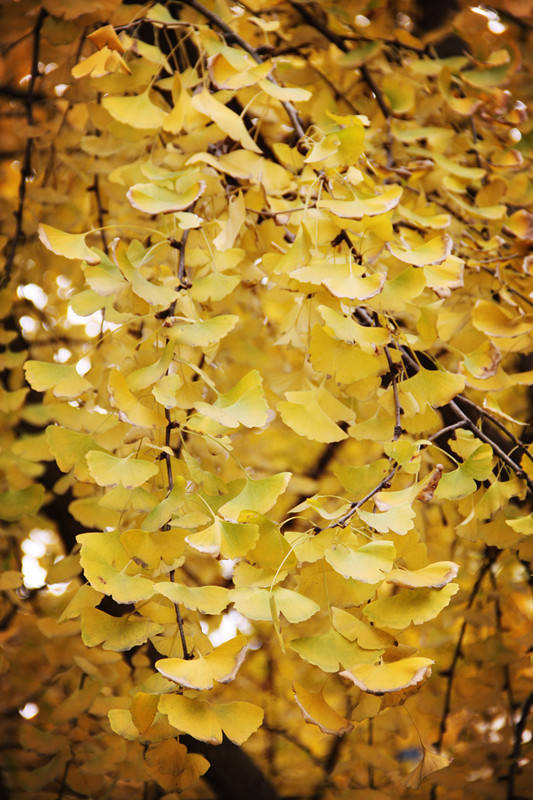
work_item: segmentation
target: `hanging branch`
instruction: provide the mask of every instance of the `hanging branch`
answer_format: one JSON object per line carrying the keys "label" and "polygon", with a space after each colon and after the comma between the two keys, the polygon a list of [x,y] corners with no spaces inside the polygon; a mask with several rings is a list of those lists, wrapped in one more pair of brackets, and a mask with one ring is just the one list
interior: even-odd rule
{"label": "hanging branch", "polygon": [[530,712],[533,706],[533,692],[531,692],[523,703],[520,716],[515,728],[514,743],[512,751],[510,756],[511,762],[507,776],[507,800],[520,800],[519,796],[515,794],[515,782],[519,767],[521,751],[522,739]]}
{"label": "hanging branch", "polygon": [[[30,135],[26,141],[24,155],[20,175],[20,180],[18,194],[18,205],[15,215],[15,232],[10,242],[3,273],[0,279],[0,289],[5,288],[10,282],[13,265],[18,245],[23,235],[23,224],[27,182],[31,176],[31,160],[34,137]],[[35,84],[39,74],[39,54],[41,29],[47,12],[41,7],[33,31],[32,60],[28,90],[25,95],[26,119],[28,126],[32,126],[34,122],[33,109]]]}
{"label": "hanging branch", "polygon": [[[440,721],[438,738],[435,744],[437,750],[440,751],[446,727],[447,719],[451,706],[451,698],[455,674],[458,662],[462,654],[462,645],[468,622],[465,618],[462,623],[460,632],[456,644],[450,666],[447,670],[440,673],[447,677],[447,681],[444,702],[443,710]],[[485,551],[485,557],[467,601],[466,612],[471,608],[476,598],[484,578],[499,555],[499,551],[495,548],[489,548],[487,547]]]}
{"label": "hanging branch", "polygon": [[[175,610],[184,659],[189,660],[194,657],[188,648],[185,634],[183,620],[178,602],[173,603]],[[174,484],[170,453],[165,450],[163,454],[166,465],[167,473],[168,493],[172,491]],[[169,409],[165,408],[165,415],[167,422],[165,430],[165,447],[170,449],[171,433],[174,426]],[[170,571],[170,581],[175,582],[175,570]],[[167,522],[163,527],[164,530],[170,530],[170,526]]]}
{"label": "hanging branch", "polygon": [[391,378],[393,393],[395,413],[395,423],[393,437],[393,441],[396,441],[402,433],[403,429],[401,425],[401,408],[399,400],[398,389],[396,375],[390,352],[389,346],[385,345],[384,349],[388,365]]}
{"label": "hanging branch", "polygon": [[93,184],[89,189],[94,192],[96,201],[98,225],[101,231],[99,231],[102,244],[102,248],[107,255],[109,255],[108,245],[106,235],[104,228],[105,223],[104,216],[104,210],[101,197],[99,178],[98,174],[95,174]]}
{"label": "hanging branch", "polygon": [[[307,7],[291,0],[288,1],[291,7],[298,12],[306,24],[318,31],[321,35],[339,48],[342,52],[347,53],[349,49],[345,42],[344,37],[333,32],[319,22],[318,18],[309,11]],[[374,95],[377,103],[385,119],[389,119],[390,111],[378,86],[377,86],[365,64],[362,64],[359,68],[362,77],[369,88]]]}

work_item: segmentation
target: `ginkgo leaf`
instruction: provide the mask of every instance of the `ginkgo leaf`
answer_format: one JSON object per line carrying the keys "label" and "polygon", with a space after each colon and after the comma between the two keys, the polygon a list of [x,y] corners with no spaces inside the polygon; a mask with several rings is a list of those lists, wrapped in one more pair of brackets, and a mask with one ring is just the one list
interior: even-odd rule
{"label": "ginkgo leaf", "polygon": [[147,531],[154,531],[163,527],[169,520],[175,511],[176,511],[183,505],[185,498],[186,480],[181,476],[174,477],[174,486],[167,496],[157,505],[152,509],[144,520],[141,526],[142,530]]}
{"label": "ginkgo leaf", "polygon": [[404,535],[414,527],[414,519],[416,512],[411,503],[406,503],[382,512],[374,512],[366,511],[361,508],[357,509],[357,514],[361,520],[373,529],[381,533],[385,533],[392,531],[400,535]]}
{"label": "ginkgo leaf", "polygon": [[157,711],[158,699],[156,695],[152,695],[144,692],[137,692],[132,700],[131,709],[131,715],[134,725],[140,733],[146,732],[153,722]]}
{"label": "ginkgo leaf", "polygon": [[401,382],[399,388],[401,392],[410,392],[422,409],[427,404],[435,407],[440,407],[445,405],[464,389],[465,381],[464,376],[439,370],[428,370],[421,367],[415,375]]}
{"label": "ginkgo leaf", "polygon": [[390,638],[388,634],[374,628],[343,609],[332,606],[332,620],[333,626],[342,636],[350,641],[356,641],[359,646],[366,650],[374,650],[386,647],[390,644]]}
{"label": "ginkgo leaf", "polygon": [[163,626],[150,621],[137,618],[123,617],[119,618],[113,617],[100,610],[88,607],[81,612],[81,626],[83,643],[88,647],[93,647],[101,643],[104,650],[112,650],[118,652],[127,651],[146,642],[151,637],[163,632]]}
{"label": "ginkgo leaf", "polygon": [[508,311],[499,304],[482,300],[478,300],[474,306],[472,314],[472,322],[475,328],[490,336],[499,337],[508,337],[510,338],[530,333],[533,329],[533,315],[529,314],[525,315],[517,314],[516,310]]}
{"label": "ginkgo leaf", "polygon": [[302,712],[305,721],[318,726],[323,733],[339,736],[349,732],[353,726],[350,722],[332,708],[326,701],[323,696],[322,692],[311,692],[307,690],[300,684],[295,684],[293,690],[296,702]]}
{"label": "ginkgo leaf", "polygon": [[417,570],[394,569],[387,575],[386,580],[397,585],[401,586],[417,588],[418,587],[441,588],[447,584],[455,578],[459,570],[459,565],[453,562],[445,561],[434,563]]}
{"label": "ginkgo leaf", "polygon": [[220,315],[204,321],[171,324],[173,325],[167,328],[166,332],[169,338],[173,341],[191,346],[206,348],[211,346],[217,343],[229,333],[236,325],[240,318],[235,315]]}
{"label": "ginkgo leaf", "polygon": [[148,599],[155,593],[152,581],[140,575],[128,575],[125,570],[130,561],[130,557],[122,545],[120,532],[98,532],[79,534],[77,540],[81,544],[80,561],[85,577],[94,588],[112,596],[117,603],[130,603]]}
{"label": "ginkgo leaf", "polygon": [[453,243],[451,237],[444,233],[443,235],[433,238],[423,244],[411,249],[402,248],[393,243],[388,243],[387,248],[396,258],[403,262],[411,265],[417,267],[442,263],[451,253]]}
{"label": "ginkgo leaf", "polygon": [[[162,561],[169,566],[173,566],[183,561],[183,555],[186,547],[184,537],[174,530],[157,530],[149,531],[133,529],[124,531],[120,535],[120,541],[127,555],[139,566],[143,569],[155,570],[160,568]],[[156,592],[156,587],[152,585],[152,590]]]}
{"label": "ginkgo leaf", "polygon": [[45,224],[40,224],[38,231],[40,240],[46,248],[57,254],[69,259],[86,261],[89,264],[96,264],[101,260],[95,251],[86,245],[85,240],[87,233],[77,234],[70,234]]}
{"label": "ginkgo leaf", "polygon": [[373,601],[363,609],[364,615],[373,623],[378,626],[395,629],[402,629],[407,627],[412,623],[417,625],[435,617],[448,605],[452,597],[459,589],[458,584],[452,584],[445,585],[442,589],[418,588],[410,590],[401,589],[394,595]]}
{"label": "ginkgo leaf", "polygon": [[386,188],[382,194],[364,199],[343,200],[329,199],[322,199],[317,202],[317,207],[329,211],[338,217],[352,219],[361,219],[365,216],[372,216],[386,213],[397,206],[403,191],[402,187],[397,185],[393,185]]}
{"label": "ginkgo leaf", "polygon": [[226,558],[237,558],[245,556],[255,545],[259,537],[259,526],[253,523],[227,521],[217,518],[208,528],[189,535],[187,539],[188,544],[200,552],[216,555],[220,554]]}
{"label": "ginkgo leaf", "polygon": [[102,105],[111,116],[119,122],[130,126],[137,129],[145,130],[158,129],[163,123],[168,114],[162,108],[154,104],[150,98],[149,88],[139,95],[131,96],[104,96],[102,100]]}
{"label": "ginkgo leaf", "polygon": [[42,361],[30,360],[25,362],[24,369],[26,379],[33,389],[37,391],[45,391],[52,389],[55,397],[75,398],[92,387],[91,383],[76,372],[76,365],[52,363]]}
{"label": "ginkgo leaf", "polygon": [[154,590],[158,592],[169,599],[174,603],[183,604],[187,609],[198,611],[204,614],[220,614],[227,606],[231,601],[230,590],[225,587],[219,586],[209,586],[191,587],[176,583],[170,582],[161,582],[154,584]]}
{"label": "ginkgo leaf", "polygon": [[342,667],[348,669],[355,664],[375,663],[382,655],[383,650],[365,650],[361,648],[354,642],[350,642],[332,628],[324,634],[294,639],[290,642],[289,647],[296,652],[306,661],[319,667],[326,672],[336,672]]}
{"label": "ginkgo leaf", "polygon": [[316,390],[293,391],[285,393],[286,401],[279,402],[277,407],[284,423],[298,434],[309,439],[328,443],[344,440],[348,435],[336,424],[336,420],[347,422],[353,422],[354,414],[347,406],[341,403],[324,389]]}
{"label": "ginkgo leaf", "polygon": [[374,353],[376,346],[382,346],[388,343],[390,339],[390,332],[384,328],[363,326],[350,317],[345,316],[327,306],[321,305],[317,309],[321,315],[328,329],[338,338],[348,343],[352,344],[357,342],[365,351]]}
{"label": "ginkgo leaf", "polygon": [[280,101],[299,102],[306,102],[311,98],[312,94],[308,90],[297,87],[282,87],[272,81],[264,79],[258,81],[259,87],[267,94]]}
{"label": "ginkgo leaf", "polygon": [[27,514],[32,514],[36,513],[44,502],[45,492],[44,487],[39,484],[34,484],[25,488],[18,490],[10,490],[0,493],[0,519],[9,522],[13,522],[23,517]]}
{"label": "ginkgo leaf", "polygon": [[346,577],[352,578],[367,583],[372,584],[380,582],[391,569],[397,552],[392,542],[375,540],[354,550],[341,543],[333,545],[325,554],[325,558],[335,570]]}
{"label": "ginkgo leaf", "polygon": [[281,587],[276,587],[271,591],[263,588],[245,589],[236,589],[232,591],[231,599],[238,611],[250,619],[257,620],[277,620],[281,612],[290,623],[297,623],[307,620],[320,610],[319,604],[309,598],[297,592]]}
{"label": "ginkgo leaf", "polygon": [[404,689],[419,683],[428,677],[431,672],[431,666],[434,662],[430,658],[418,657],[410,657],[391,662],[386,662],[376,665],[361,664],[339,673],[350,680],[364,692],[379,695]]}
{"label": "ginkgo leaf", "polygon": [[175,739],[152,744],[148,749],[145,755],[145,761],[150,777],[167,791],[179,790],[183,791],[196,783],[200,777],[208,770],[210,765],[206,758],[196,753],[189,753],[186,747]]}
{"label": "ginkgo leaf", "polygon": [[219,509],[219,513],[227,520],[238,520],[242,511],[252,511],[265,515],[275,504],[278,498],[285,490],[292,476],[291,472],[282,472],[263,479],[256,479],[246,478],[245,483],[241,491],[232,499],[223,504]]}
{"label": "ginkgo leaf", "polygon": [[258,706],[247,702],[237,701],[221,704],[212,704],[198,698],[192,698],[181,695],[175,694],[160,697],[158,709],[168,716],[170,724],[179,730],[199,740],[218,744],[222,743],[222,731],[236,744],[242,744],[259,728],[263,719],[263,710]]}
{"label": "ginkgo leaf", "polygon": [[134,488],[141,485],[159,472],[159,467],[152,462],[132,457],[120,458],[99,450],[91,450],[86,455],[89,472],[99,486],[109,486],[121,484],[126,488]]}
{"label": "ginkgo leaf", "polygon": [[248,645],[247,637],[239,635],[217,647],[207,655],[192,659],[168,658],[160,659],[155,662],[155,667],[165,678],[188,688],[204,690],[213,688],[214,682],[223,683],[233,681],[244,659]]}
{"label": "ginkgo leaf", "polygon": [[241,424],[247,427],[261,427],[267,422],[269,409],[264,396],[262,377],[257,370],[252,370],[237,383],[231,390],[224,394],[220,394],[213,405],[202,402],[197,402],[195,407],[201,413],[228,427],[234,428]]}
{"label": "ginkgo leaf", "polygon": [[109,374],[108,387],[113,405],[119,410],[119,416],[134,425],[138,425],[142,427],[161,427],[164,423],[164,416],[149,408],[140,402],[130,390],[125,377],[118,369],[112,369]]}
{"label": "ginkgo leaf", "polygon": [[176,291],[168,287],[158,285],[148,280],[130,261],[125,245],[123,241],[115,240],[113,244],[113,251],[116,262],[125,278],[130,283],[132,291],[139,297],[154,305],[168,305],[176,299]]}
{"label": "ginkgo leaf", "polygon": [[247,130],[241,117],[229,108],[219,101],[204,88],[200,93],[196,94],[192,97],[192,104],[194,108],[214,121],[223,132],[231,138],[240,143],[242,147],[255,153],[261,153],[260,149],[251,137]]}
{"label": "ginkgo leaf", "polygon": [[134,208],[149,214],[163,214],[180,211],[192,205],[201,195],[205,189],[205,182],[202,181],[192,185],[183,192],[177,192],[170,188],[154,183],[141,183],[133,185],[127,192],[127,197]]}

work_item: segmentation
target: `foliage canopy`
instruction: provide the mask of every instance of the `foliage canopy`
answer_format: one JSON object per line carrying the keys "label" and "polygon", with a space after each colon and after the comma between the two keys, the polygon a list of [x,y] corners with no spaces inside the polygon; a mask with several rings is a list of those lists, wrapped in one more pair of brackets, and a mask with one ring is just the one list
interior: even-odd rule
{"label": "foliage canopy", "polygon": [[112,0],[24,0],[2,6],[3,266],[0,295],[1,546],[2,798],[277,798],[519,798],[531,791],[531,688],[533,427],[531,406],[533,313],[531,3],[515,0],[490,7],[358,0],[200,3],[196,0],[139,5]]}

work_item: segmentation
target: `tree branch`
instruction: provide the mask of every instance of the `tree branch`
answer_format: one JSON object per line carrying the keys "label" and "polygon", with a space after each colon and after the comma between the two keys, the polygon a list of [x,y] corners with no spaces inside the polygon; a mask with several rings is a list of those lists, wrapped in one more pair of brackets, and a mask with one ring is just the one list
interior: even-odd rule
{"label": "tree branch", "polygon": [[[18,194],[18,205],[15,215],[16,223],[14,235],[9,244],[3,273],[0,279],[0,289],[4,288],[9,284],[17,248],[23,233],[24,208],[26,196],[26,184],[31,175],[31,160],[33,141],[33,137],[29,136],[26,142],[24,155],[20,175],[20,180]],[[47,12],[41,7],[33,31],[32,62],[28,90],[25,96],[26,112],[26,119],[29,126],[33,125],[34,120],[33,113],[34,94],[35,84],[39,74],[39,60],[40,38],[41,29]]]}

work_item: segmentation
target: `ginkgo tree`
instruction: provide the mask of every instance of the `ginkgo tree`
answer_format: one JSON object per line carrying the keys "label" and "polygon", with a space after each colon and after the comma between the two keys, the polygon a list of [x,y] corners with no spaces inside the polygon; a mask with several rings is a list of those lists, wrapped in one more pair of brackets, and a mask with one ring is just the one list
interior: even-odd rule
{"label": "ginkgo tree", "polygon": [[354,800],[530,797],[531,788],[533,561],[532,297],[532,8],[526,0],[502,0],[491,7],[382,0],[212,2],[193,0],[135,5],[113,0],[20,0],[2,7],[0,102],[3,106],[1,327],[0,668],[2,673],[1,798],[157,798],[342,798]]}

